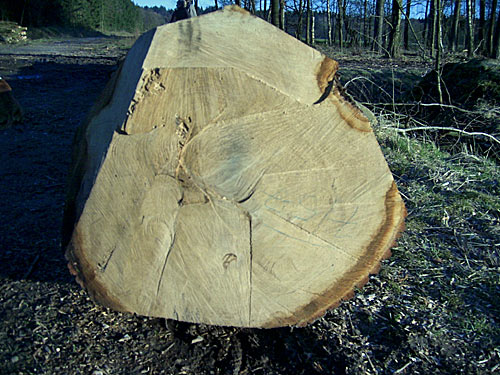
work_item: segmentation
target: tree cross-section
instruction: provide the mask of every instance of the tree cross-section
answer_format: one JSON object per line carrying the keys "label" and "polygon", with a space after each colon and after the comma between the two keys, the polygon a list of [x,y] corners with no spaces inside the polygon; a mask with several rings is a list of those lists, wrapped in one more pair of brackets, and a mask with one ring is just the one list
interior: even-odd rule
{"label": "tree cross-section", "polygon": [[307,324],[352,294],[355,287],[363,285],[386,257],[404,223],[405,208],[368,120],[342,93],[336,79],[337,63],[264,21],[234,6],[221,11],[167,25],[146,33],[135,43],[76,137],[65,218],[64,241],[70,269],[95,300],[117,310],[192,322],[245,327],[270,327]]}

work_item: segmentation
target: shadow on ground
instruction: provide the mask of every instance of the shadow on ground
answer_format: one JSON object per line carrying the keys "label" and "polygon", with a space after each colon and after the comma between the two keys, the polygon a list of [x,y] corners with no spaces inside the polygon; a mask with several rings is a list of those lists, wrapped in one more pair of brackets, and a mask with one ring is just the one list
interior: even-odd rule
{"label": "shadow on ground", "polygon": [[62,64],[42,61],[22,68],[4,76],[12,87],[15,96],[24,110],[24,122],[0,131],[0,189],[3,203],[0,207],[0,213],[3,223],[0,227],[1,250],[0,255],[0,276],[17,280],[25,278],[42,281],[67,282],[71,280],[67,272],[60,244],[60,232],[65,192],[66,179],[71,157],[71,146],[73,134],[107,81],[114,66],[108,62],[103,64]]}

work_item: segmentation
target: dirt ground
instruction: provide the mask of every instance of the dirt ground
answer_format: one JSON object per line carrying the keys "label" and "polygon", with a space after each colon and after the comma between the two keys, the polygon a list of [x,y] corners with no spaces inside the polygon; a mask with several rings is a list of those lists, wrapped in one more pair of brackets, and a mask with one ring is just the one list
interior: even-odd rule
{"label": "dirt ground", "polygon": [[[499,373],[500,339],[498,335],[498,283],[494,278],[490,298],[480,305],[485,327],[455,327],[438,304],[439,285],[422,282],[408,255],[415,251],[415,233],[404,234],[394,256],[384,263],[382,273],[370,278],[369,284],[353,298],[306,328],[286,328],[267,330],[224,328],[182,323],[113,312],[94,304],[68,273],[60,244],[60,231],[64,201],[65,181],[70,162],[72,136],[115,68],[116,61],[125,54],[124,41],[108,38],[90,38],[51,42],[39,42],[24,46],[0,46],[0,75],[8,81],[25,112],[25,122],[0,132],[0,296],[0,374],[285,374],[480,374]],[[486,264],[493,273],[499,270],[496,260]],[[498,236],[491,240],[488,244],[498,244]],[[449,282],[453,275],[442,276]]]}

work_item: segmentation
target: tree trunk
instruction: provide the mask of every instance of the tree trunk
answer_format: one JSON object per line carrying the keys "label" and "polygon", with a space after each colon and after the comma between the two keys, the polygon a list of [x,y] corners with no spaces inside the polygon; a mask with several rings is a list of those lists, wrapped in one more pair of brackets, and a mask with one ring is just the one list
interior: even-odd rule
{"label": "tree trunk", "polygon": [[313,10],[311,12],[311,45],[314,45],[315,43],[315,14]]}
{"label": "tree trunk", "polygon": [[310,45],[311,43],[311,0],[306,0],[306,25],[306,44]]}
{"label": "tree trunk", "polygon": [[498,14],[495,31],[493,40],[492,53],[492,57],[497,59],[500,58],[500,11]]}
{"label": "tree trunk", "polygon": [[458,44],[458,30],[460,15],[461,4],[461,0],[455,0],[455,3],[454,12],[451,30],[450,35],[449,43],[451,51],[455,52],[457,48]]}
{"label": "tree trunk", "polygon": [[424,41],[424,43],[426,42],[428,37],[429,21],[429,9],[430,1],[432,0],[427,0],[426,2],[426,6],[424,16],[424,27],[422,35],[422,37]]}
{"label": "tree trunk", "polygon": [[369,36],[368,31],[368,0],[364,0],[363,7],[363,19],[362,28],[363,26],[362,32],[363,42],[363,46],[366,47],[368,46],[368,40]]}
{"label": "tree trunk", "polygon": [[480,9],[477,38],[476,45],[480,46],[480,50],[483,55],[486,50],[485,45],[485,20],[486,4],[485,0],[479,0]]}
{"label": "tree trunk", "polygon": [[388,51],[389,53],[389,57],[395,58],[399,58],[401,54],[401,19],[402,9],[401,5],[400,0],[393,0],[392,9],[392,17],[390,38]]}
{"label": "tree trunk", "polygon": [[441,0],[435,0],[436,14],[436,52],[435,67],[437,79],[437,87],[439,98],[439,103],[443,105],[443,98],[441,84],[441,70],[442,48],[442,5]]}
{"label": "tree trunk", "polygon": [[340,51],[342,51],[344,46],[344,32],[343,34],[344,28],[344,9],[343,5],[342,0],[337,0],[338,6],[338,29],[339,47]]}
{"label": "tree trunk", "polygon": [[434,57],[435,55],[435,46],[437,26],[436,0],[431,0],[430,3],[430,10],[428,20],[427,46],[429,47],[431,52],[431,56]]}
{"label": "tree trunk", "polygon": [[473,8],[472,4],[473,4],[472,0],[466,0],[467,7],[466,12],[467,10],[467,27],[466,34],[467,32],[466,42],[467,50],[467,54],[469,58],[473,56],[474,52],[474,39],[473,18]]}
{"label": "tree trunk", "polygon": [[404,32],[404,46],[405,50],[409,50],[409,34],[411,15],[411,0],[407,0],[406,7],[405,27]]}
{"label": "tree trunk", "polygon": [[376,10],[374,26],[374,46],[373,50],[379,52],[383,51],[383,37],[384,15],[384,10],[385,0],[376,0]]}
{"label": "tree trunk", "polygon": [[495,19],[497,4],[497,0],[492,0],[492,4],[490,13],[489,18],[488,32],[486,40],[486,48],[488,56],[492,56],[493,52],[493,44],[495,25]]}
{"label": "tree trunk", "polygon": [[305,0],[299,0],[298,18],[298,22],[296,32],[296,37],[298,40],[302,40],[302,36],[303,22],[303,1]]}
{"label": "tree trunk", "polygon": [[271,2],[271,23],[275,26],[279,28],[280,26],[280,0],[270,0]]}
{"label": "tree trunk", "polygon": [[337,63],[265,22],[234,6],[196,19],[203,36],[185,43],[185,29],[178,23],[164,25],[140,37],[92,110],[85,125],[78,130],[66,206],[64,241],[69,268],[93,299],[116,310],[183,321],[228,326],[253,327],[305,326],[353,294],[354,289],[367,283],[369,273],[376,273],[404,225],[405,207],[367,118],[344,97],[335,79]]}
{"label": "tree trunk", "polygon": [[331,46],[332,44],[332,26],[331,17],[330,0],[326,0],[327,10],[327,37],[328,45]]}
{"label": "tree trunk", "polygon": [[279,9],[280,16],[280,20],[279,27],[281,30],[285,30],[285,0],[280,0],[280,11]]}

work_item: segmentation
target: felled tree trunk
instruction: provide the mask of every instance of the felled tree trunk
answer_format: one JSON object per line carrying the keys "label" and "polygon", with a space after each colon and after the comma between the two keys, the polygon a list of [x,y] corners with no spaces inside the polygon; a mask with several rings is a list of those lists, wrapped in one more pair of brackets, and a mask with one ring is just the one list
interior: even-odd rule
{"label": "felled tree trunk", "polygon": [[77,136],[65,217],[66,253],[70,269],[94,299],[111,308],[151,316],[229,326],[266,327],[307,324],[352,295],[353,289],[366,283],[369,274],[378,271],[380,261],[390,255],[390,249],[403,226],[405,207],[367,119],[343,96],[335,78],[337,63],[269,24],[234,6],[221,11],[164,26],[143,35],[134,45]]}

